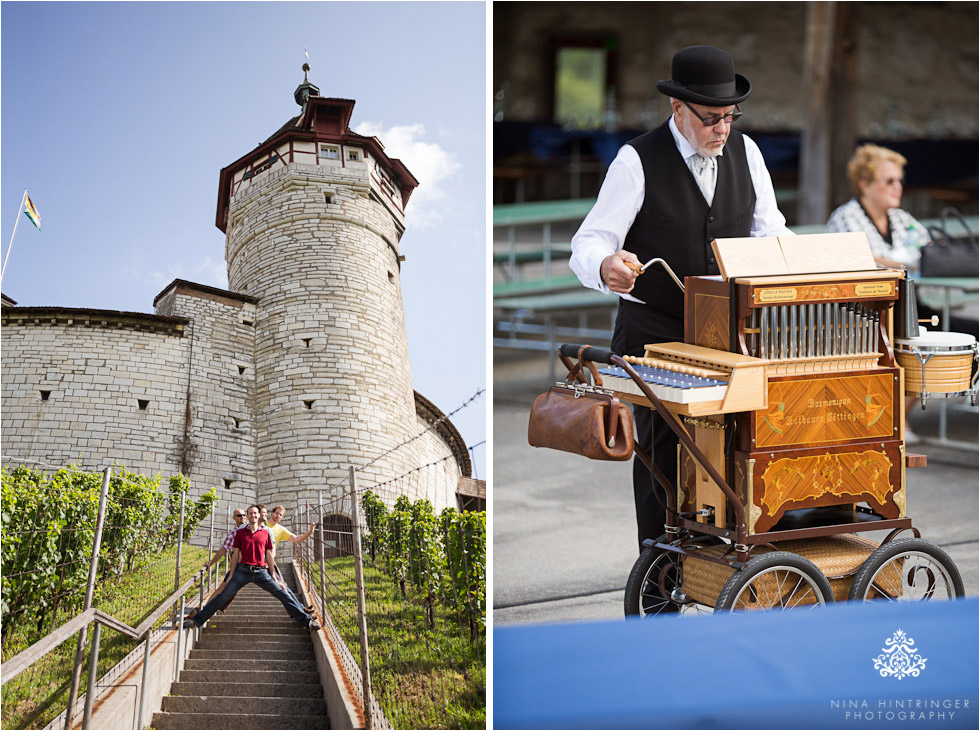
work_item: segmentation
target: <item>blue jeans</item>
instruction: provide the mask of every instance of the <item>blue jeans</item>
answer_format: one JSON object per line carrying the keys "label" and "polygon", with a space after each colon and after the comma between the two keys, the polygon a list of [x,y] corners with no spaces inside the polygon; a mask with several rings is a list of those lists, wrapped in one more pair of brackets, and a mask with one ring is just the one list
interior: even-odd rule
{"label": "blue jeans", "polygon": [[279,600],[283,605],[291,617],[304,627],[309,625],[311,618],[304,610],[292,593],[282,588],[270,575],[267,569],[263,568],[253,571],[240,564],[228,582],[224,590],[212,599],[193,617],[192,621],[197,627],[201,627],[214,613],[233,597],[247,584],[253,582]]}

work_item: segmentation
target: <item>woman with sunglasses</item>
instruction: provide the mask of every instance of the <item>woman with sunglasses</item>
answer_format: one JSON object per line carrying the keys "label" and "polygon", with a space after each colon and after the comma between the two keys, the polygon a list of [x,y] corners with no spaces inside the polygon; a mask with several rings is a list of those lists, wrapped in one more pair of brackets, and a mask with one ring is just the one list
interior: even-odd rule
{"label": "woman with sunglasses", "polygon": [[[882,267],[905,268],[912,272],[918,271],[921,257],[920,248],[930,241],[930,235],[923,225],[909,213],[899,207],[903,190],[905,157],[895,151],[873,144],[866,144],[857,148],[848,163],[847,172],[855,197],[835,210],[828,219],[827,228],[828,233],[849,232],[862,232],[866,234],[875,260]],[[978,328],[977,321],[952,315],[949,328],[955,332],[971,334],[976,338]],[[938,317],[942,314],[918,300],[917,307],[920,319]],[[907,426],[905,436],[906,445],[920,442],[921,438]],[[909,413],[917,399],[913,397],[906,397],[906,413]]]}
{"label": "woman with sunglasses", "polygon": [[912,271],[919,270],[920,248],[928,242],[930,237],[924,226],[900,206],[903,189],[903,174],[906,158],[892,150],[872,144],[866,144],[857,148],[848,163],[847,172],[855,197],[834,211],[827,223],[828,233],[849,232],[864,232],[867,236],[876,262],[882,266],[896,268],[904,267]]}

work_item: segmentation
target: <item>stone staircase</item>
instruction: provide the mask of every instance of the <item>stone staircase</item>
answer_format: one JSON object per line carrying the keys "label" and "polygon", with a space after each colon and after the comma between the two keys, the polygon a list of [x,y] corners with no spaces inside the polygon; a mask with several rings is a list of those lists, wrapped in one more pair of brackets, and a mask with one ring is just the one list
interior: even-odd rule
{"label": "stone staircase", "polygon": [[[330,723],[315,660],[310,631],[299,626],[286,612],[279,601],[252,583],[241,590],[225,613],[216,613],[203,631],[200,641],[185,662],[179,681],[172,685],[171,694],[163,698],[162,711],[154,714],[152,727],[159,729],[329,729]],[[292,566],[280,564],[287,585],[297,591]]]}

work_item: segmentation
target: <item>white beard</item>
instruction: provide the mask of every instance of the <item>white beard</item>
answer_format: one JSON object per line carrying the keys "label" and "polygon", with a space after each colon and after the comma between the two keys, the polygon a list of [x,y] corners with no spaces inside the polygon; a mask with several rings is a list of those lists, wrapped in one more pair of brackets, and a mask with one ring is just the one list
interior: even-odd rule
{"label": "white beard", "polygon": [[695,150],[697,154],[705,158],[723,156],[724,147],[709,149],[696,145],[694,131],[690,117],[685,115],[678,123],[678,129],[681,134],[692,146]]}

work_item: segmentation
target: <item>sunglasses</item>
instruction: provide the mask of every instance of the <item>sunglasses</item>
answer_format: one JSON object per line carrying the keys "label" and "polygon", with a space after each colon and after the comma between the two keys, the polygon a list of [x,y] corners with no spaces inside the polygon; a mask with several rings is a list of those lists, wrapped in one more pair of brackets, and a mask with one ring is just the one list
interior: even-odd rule
{"label": "sunglasses", "polygon": [[705,127],[711,127],[717,125],[720,121],[724,120],[727,124],[731,124],[738,120],[742,115],[738,105],[735,105],[735,111],[721,115],[713,115],[705,117],[701,116],[690,104],[684,102],[685,106],[700,120]]}
{"label": "sunglasses", "polygon": [[246,516],[243,514],[237,513],[232,516],[235,518],[243,518]]}

